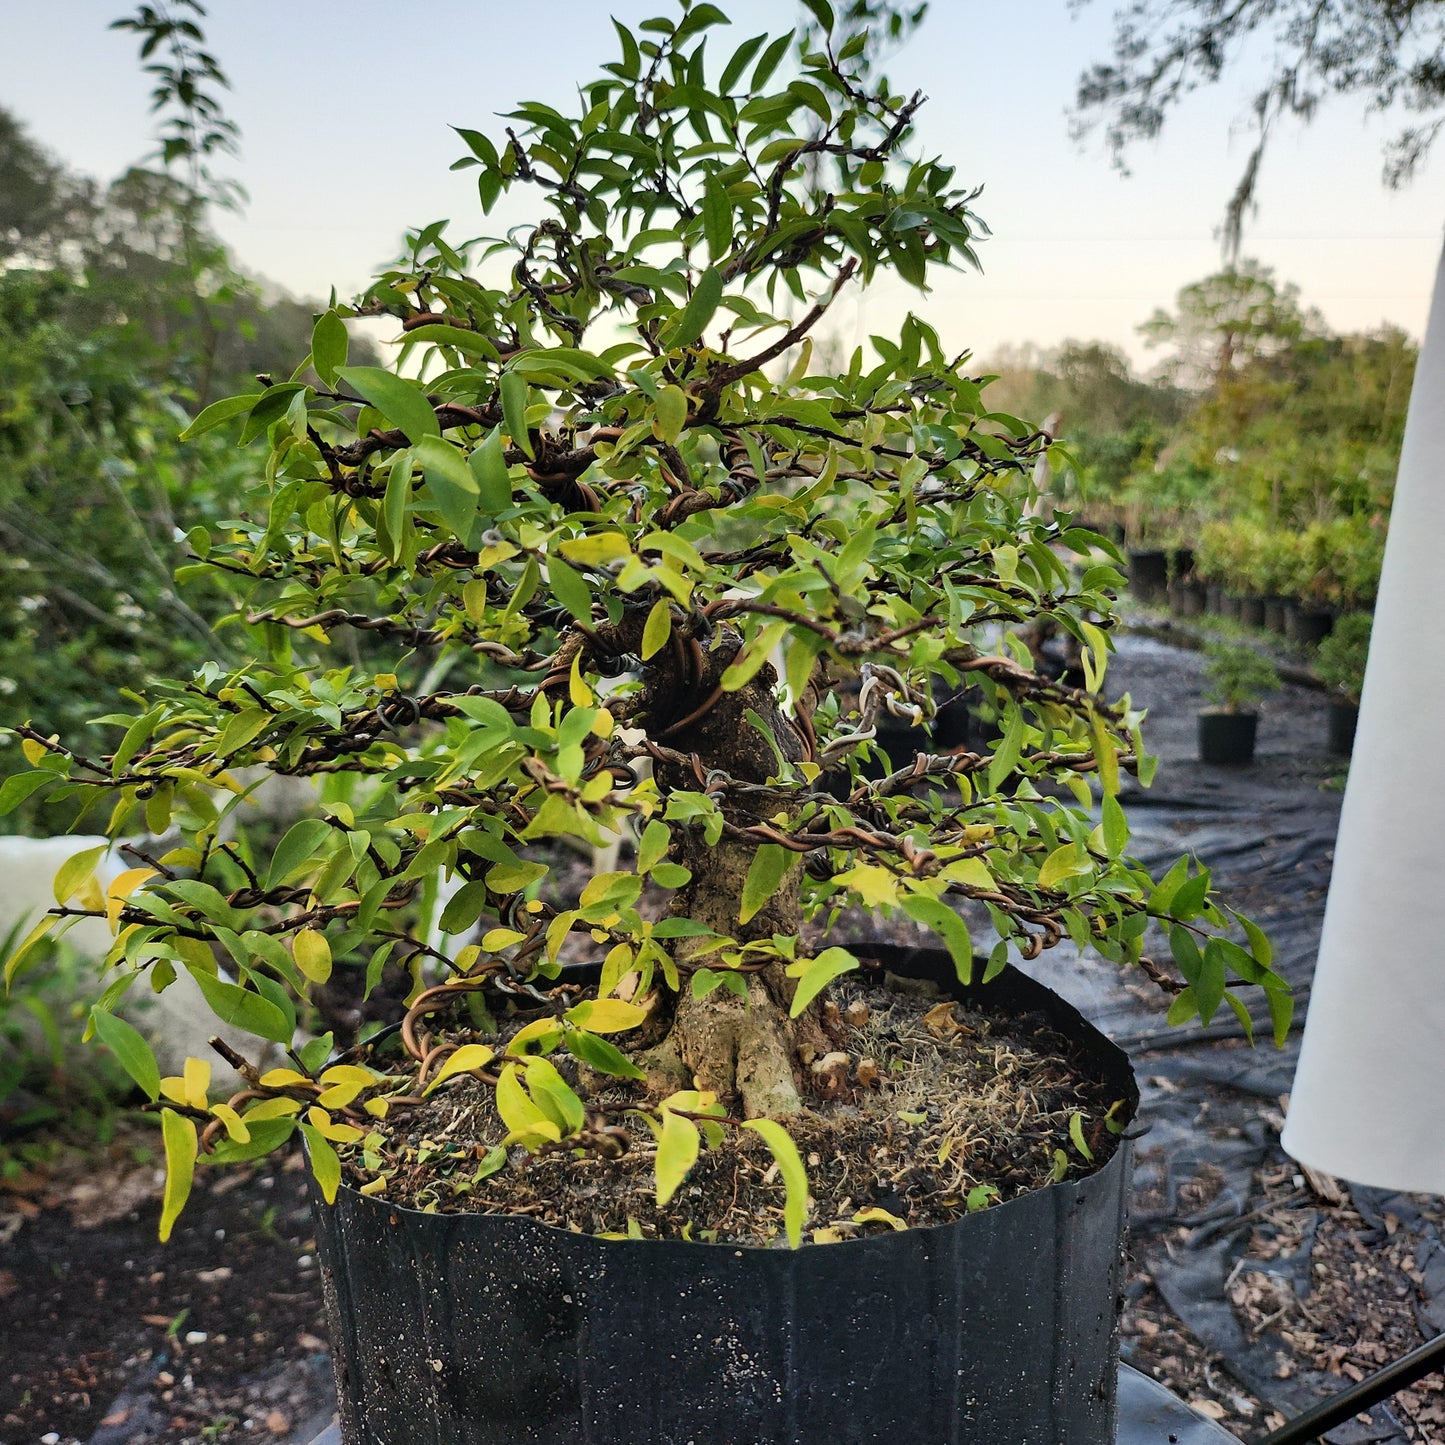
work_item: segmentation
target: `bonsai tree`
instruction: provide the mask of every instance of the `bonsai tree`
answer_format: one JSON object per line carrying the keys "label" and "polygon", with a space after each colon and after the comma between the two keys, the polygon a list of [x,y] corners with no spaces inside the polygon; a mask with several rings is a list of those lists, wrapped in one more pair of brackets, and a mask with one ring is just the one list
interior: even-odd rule
{"label": "bonsai tree", "polygon": [[1207,681],[1206,698],[1224,712],[1234,714],[1250,711],[1267,693],[1278,689],[1280,682],[1278,671],[1269,658],[1252,648],[1241,644],[1211,643],[1206,647],[1207,659],[1205,671]]}
{"label": "bonsai tree", "polygon": [[[376,1141],[432,1087],[465,1072],[492,1089],[503,1128],[483,1167],[500,1168],[507,1146],[608,1157],[634,1142],[591,1107],[598,1091],[629,1089],[629,1116],[652,1120],[660,1203],[725,1127],[755,1130],[778,1157],[791,1241],[803,1227],[807,1180],[785,1126],[809,1101],[806,1063],[835,1040],[827,986],[859,963],[844,946],[806,944],[803,924],[853,905],[918,921],[938,935],[965,980],[1067,939],[1166,982],[1176,1018],[1211,1017],[1237,980],[1265,985],[1276,1029],[1286,1027],[1290,1003],[1257,928],[1234,920],[1183,860],[1157,885],[1128,856],[1120,774],[1152,775],[1133,708],[1102,693],[1118,559],[1102,537],[1024,515],[1043,434],[988,405],[983,380],[918,316],[849,355],[819,341],[836,298],[888,271],[924,292],[933,268],[972,263],[983,228],[950,165],[908,152],[920,96],[898,94],[864,66],[864,36],[837,43],[829,5],[813,0],[814,40],[795,50],[790,35],[720,44],[711,3],[619,30],[620,56],[582,90],[576,115],[525,103],[493,134],[459,129],[485,213],[505,194],[535,196],[541,220],[464,246],[428,225],[355,305],[327,309],[293,374],[202,410],[187,435],[224,427],[271,442],[268,463],[227,524],[192,536],[195,569],[233,584],[254,661],[147,687],[104,758],[19,726],[28,767],[0,788],[0,808],[43,788],[103,810],[110,837],[158,836],[102,894],[85,852],[60,871],[56,908],[5,964],[8,980],[27,968],[36,939],[80,916],[106,916],[117,936],[89,1023],[160,1112],[169,1172],[161,1232],[183,1207],[197,1157],[250,1158],[301,1134],[328,1199],[343,1175],[372,1192],[386,1188]],[[211,1099],[204,1060],[165,1080],[123,1009],[187,971],[221,1019],[290,1054],[271,1070],[222,1045],[245,1087],[226,1102]],[[871,782],[861,768],[884,716],[928,717],[935,684],[980,686],[998,722],[988,751],[916,756]],[[305,1039],[314,991],[346,974],[366,993],[401,968],[390,1053]],[[316,809],[264,848],[231,828],[262,775],[315,780]],[[1014,630],[1048,617],[1081,642],[1087,691],[1037,677]],[[399,336],[396,370],[347,364],[350,317],[389,319]],[[600,848],[619,833],[632,843],[616,865],[570,887],[566,843]],[[490,1027],[485,1001],[507,995],[543,1010],[504,1043]],[[1167,927],[1182,979],[1144,955],[1150,919]],[[556,992],[559,969],[577,959],[601,970],[584,994]],[[969,899],[991,926],[975,938],[955,906]]]}

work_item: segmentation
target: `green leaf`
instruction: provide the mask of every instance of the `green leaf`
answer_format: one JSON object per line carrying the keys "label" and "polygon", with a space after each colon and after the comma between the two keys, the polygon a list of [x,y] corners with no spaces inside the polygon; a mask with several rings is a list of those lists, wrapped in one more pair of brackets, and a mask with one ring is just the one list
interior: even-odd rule
{"label": "green leaf", "polygon": [[716,264],[728,253],[732,245],[732,206],[725,187],[715,173],[708,176],[705,184],[702,213],[705,237],[711,260]]}
{"label": "green leaf", "polygon": [[38,921],[15,950],[4,962],[3,982],[7,990],[21,973],[21,966],[43,938],[61,922],[61,918],[54,914],[47,914]]}
{"label": "green leaf", "polygon": [[526,421],[528,386],[526,378],[514,370],[502,373],[499,384],[505,426],[514,444],[522,449],[528,457],[533,457],[534,453]]}
{"label": "green leaf", "polygon": [[315,371],[326,387],[334,390],[339,370],[346,365],[349,345],[349,336],[345,323],[333,308],[317,317],[312,334],[312,361]]}
{"label": "green leaf", "polygon": [[558,557],[554,556],[548,559],[547,565],[548,579],[553,594],[559,604],[577,620],[590,625],[592,613],[591,604],[591,591],[581,575]]}
{"label": "green leaf", "polygon": [[1186,987],[1173,1000],[1166,1014],[1166,1023],[1173,1027],[1182,1024],[1196,1015],[1198,1010],[1192,987]]}
{"label": "green leaf", "polygon": [[959,980],[966,985],[972,982],[973,959],[971,940],[966,923],[951,907],[941,899],[916,893],[907,895],[902,900],[903,911],[910,917],[928,927],[941,938],[952,957]]}
{"label": "green leaf", "polygon": [[1117,797],[1109,794],[1103,798],[1101,810],[1102,831],[1106,850],[1110,859],[1117,859],[1123,854],[1129,842],[1130,834],[1127,820]]}
{"label": "green leaf", "polygon": [[582,1130],[585,1119],[583,1104],[551,1063],[543,1057],[529,1060],[526,1069],[526,1082],[533,1099],[560,1128],[564,1139]]}
{"label": "green leaf", "polygon": [[97,864],[108,848],[108,844],[102,844],[75,854],[64,862],[54,877],[53,894],[57,905],[65,906],[81,886],[94,872]]}
{"label": "green leaf", "polygon": [[744,924],[750,921],[776,892],[791,863],[790,851],[774,843],[760,846],[749,867],[742,891],[739,922]]}
{"label": "green leaf", "polygon": [[0,787],[0,816],[7,814],[46,783],[56,781],[56,774],[47,770],[11,775]]}
{"label": "green leaf", "polygon": [[166,1107],[161,1112],[163,1142],[166,1161],[166,1174],[158,1239],[163,1243],[169,1240],[175,1221],[183,1209],[191,1190],[198,1151],[198,1137],[195,1122]]}
{"label": "green leaf", "polygon": [[1250,947],[1250,951],[1258,963],[1267,969],[1272,966],[1272,945],[1263,930],[1251,920],[1241,915],[1236,915],[1246,934]]}
{"label": "green leaf", "polygon": [[1182,976],[1188,984],[1193,985],[1199,980],[1203,967],[1203,959],[1193,935],[1183,926],[1176,926],[1168,930],[1171,950]]}
{"label": "green leaf", "polygon": [[1004,781],[1017,765],[1021,755],[1026,723],[1021,708],[1011,704],[1003,738],[990,763],[988,771],[988,791],[998,793]]}
{"label": "green leaf", "polygon": [[671,604],[667,598],[659,598],[651,608],[644,628],[640,655],[645,662],[656,654],[667,642],[671,632]]}
{"label": "green leaf", "polygon": [[1202,1024],[1209,1025],[1223,999],[1226,987],[1226,957],[1217,939],[1210,939],[1206,943],[1203,953],[1202,964],[1198,978],[1193,981],[1195,994]]}
{"label": "green leaf", "polygon": [[1207,869],[1202,869],[1196,876],[1181,884],[1172,897],[1168,911],[1173,918],[1184,921],[1194,918],[1203,910],[1210,884],[1210,875]]}
{"label": "green leaf", "polygon": [[1294,1005],[1293,998],[1286,987],[1272,987],[1266,984],[1265,995],[1273,1027],[1273,1034],[1276,1047],[1283,1047],[1286,1041],[1293,1015]]}
{"label": "green leaf", "polygon": [[804,5],[817,21],[825,35],[830,34],[835,25],[835,21],[832,9],[827,0],[801,0]]}
{"label": "green leaf", "polygon": [[338,836],[330,824],[323,819],[301,819],[289,829],[278,844],[270,862],[264,885],[266,889],[277,887],[317,853],[328,839]]}
{"label": "green leaf", "polygon": [[219,426],[230,419],[251,411],[257,403],[257,394],[251,394],[224,398],[208,405],[195,417],[179,435],[179,440],[187,441]]}
{"label": "green leaf", "polygon": [[721,273],[716,267],[709,267],[699,278],[691,298],[665,338],[663,343],[670,348],[680,348],[692,345],[699,339],[721,301],[724,283]]}
{"label": "green leaf", "polygon": [[725,670],[720,682],[724,692],[734,692],[744,687],[768,661],[773,649],[786,631],[789,624],[783,621],[777,621],[766,626],[747,644]]}
{"label": "green leaf", "polygon": [[1152,914],[1167,914],[1174,896],[1188,876],[1188,859],[1182,856],[1173,864],[1165,875],[1154,888],[1147,901],[1147,911]]}
{"label": "green leaf", "polygon": [[808,1206],[808,1185],[806,1173],[795,1143],[780,1124],[770,1119],[747,1120],[742,1126],[760,1134],[778,1165],[781,1178],[785,1188],[784,1221],[790,1247],[800,1247]]}
{"label": "green leaf", "polygon": [[799,981],[790,1008],[790,1017],[797,1018],[817,994],[834,979],[859,967],[859,962],[852,954],[840,947],[830,947],[813,959],[802,960],[787,967],[786,973]]}
{"label": "green leaf", "polygon": [[610,1076],[646,1080],[646,1073],[630,1060],[611,1042],[584,1030],[572,1029],[565,1034],[564,1043],[570,1053],[596,1071]]}
{"label": "green leaf", "polygon": [[423,468],[428,489],[447,525],[465,546],[470,537],[477,515],[480,497],[478,482],[467,461],[455,446],[438,436],[421,438],[413,450]]}
{"label": "green leaf", "polygon": [[700,1132],[691,1120],[683,1118],[667,1109],[663,1109],[661,1131],[659,1137],[655,1164],[656,1184],[656,1200],[659,1207],[665,1206],[684,1181],[695,1163],[700,1150]]}
{"label": "green leaf", "polygon": [[1252,1047],[1254,1042],[1254,1029],[1253,1020],[1243,1002],[1232,992],[1226,991],[1224,995],[1224,999],[1234,1013],[1245,1035],[1247,1041]]}
{"label": "green leaf", "polygon": [[251,706],[228,717],[214,745],[214,756],[224,759],[238,751],[259,736],[274,720],[274,715],[265,708]]}
{"label": "green leaf", "polygon": [[334,1204],[341,1180],[341,1165],[335,1149],[316,1127],[302,1122],[299,1126],[305,1139],[312,1172],[327,1204]]}
{"label": "green leaf", "polygon": [[686,395],[678,386],[670,384],[659,389],[655,404],[657,428],[662,440],[671,443],[676,443],[686,422],[688,411],[688,403]]}
{"label": "green leaf", "polygon": [[111,1051],[127,1073],[153,1103],[159,1097],[160,1073],[151,1049],[142,1035],[124,1019],[108,1011],[92,1008],[90,1017],[96,1034]]}
{"label": "green leaf", "polygon": [[495,516],[510,507],[512,502],[511,484],[505,459],[500,428],[493,428],[484,441],[469,455],[468,464],[476,481],[480,508],[490,516]]}
{"label": "green leaf", "polygon": [[1085,850],[1076,843],[1069,842],[1059,846],[1050,853],[1040,868],[1037,881],[1040,888],[1051,889],[1070,878],[1091,872],[1092,865]]}
{"label": "green leaf", "polygon": [[1075,1111],[1070,1114],[1069,1125],[1069,1132],[1071,1140],[1077,1150],[1087,1162],[1093,1162],[1094,1157],[1093,1152],[1088,1144],[1083,1131],[1083,1117],[1080,1112]]}
{"label": "green leaf", "polygon": [[433,407],[420,387],[382,368],[365,366],[341,367],[336,374],[349,386],[404,433],[410,442],[415,443],[427,436],[440,437],[441,430]]}
{"label": "green leaf", "polygon": [[212,1011],[221,1022],[233,1025],[267,1040],[290,1045],[293,1029],[281,1009],[259,995],[188,964],[188,968]]}

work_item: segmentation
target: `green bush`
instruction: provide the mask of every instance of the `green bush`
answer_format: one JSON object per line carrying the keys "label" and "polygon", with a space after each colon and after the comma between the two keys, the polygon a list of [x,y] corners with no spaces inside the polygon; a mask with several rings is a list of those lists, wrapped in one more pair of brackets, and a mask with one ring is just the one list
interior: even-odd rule
{"label": "green bush", "polygon": [[1228,712],[1247,710],[1281,685],[1277,669],[1269,659],[1254,649],[1241,644],[1213,643],[1206,647],[1207,659],[1205,673],[1207,681],[1206,698]]}
{"label": "green bush", "polygon": [[1340,617],[1329,635],[1319,644],[1315,669],[1321,680],[1358,705],[1363,684],[1373,622],[1373,614],[1358,612]]}

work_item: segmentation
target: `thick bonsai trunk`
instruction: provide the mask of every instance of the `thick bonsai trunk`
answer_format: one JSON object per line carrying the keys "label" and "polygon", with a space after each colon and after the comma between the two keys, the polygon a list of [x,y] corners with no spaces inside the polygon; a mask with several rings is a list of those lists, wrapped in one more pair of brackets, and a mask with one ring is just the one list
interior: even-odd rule
{"label": "thick bonsai trunk", "polygon": [[[778,964],[748,975],[746,1000],[722,986],[698,1000],[684,982],[669,1035],[661,1047],[659,1063],[678,1063],[692,1086],[711,1091],[747,1117],[786,1115],[801,1108],[800,1090],[810,1049],[816,1052],[821,1033],[816,1017],[787,1018],[793,985]],[[799,887],[803,859],[798,855],[772,896],[747,923],[739,923],[743,886],[756,850],[751,843],[724,838],[710,848],[698,829],[674,832],[673,858],[692,872],[692,882],[675,894],[670,912],[702,923],[715,932],[744,941],[798,933],[801,922]],[[722,694],[706,711],[663,739],[668,747],[697,756],[704,776],[717,769],[742,782],[763,783],[778,770],[772,746],[747,716],[750,710],[766,722],[785,757],[796,762],[804,756],[801,738],[774,701],[775,670],[767,665],[739,692]],[[713,650],[702,655],[702,676],[679,688],[676,667],[656,667],[648,685],[648,730],[654,738],[675,718],[685,718],[712,694],[736,650],[737,638],[724,631]],[[701,785],[691,768],[659,761],[655,771],[666,788],[698,790]],[[762,794],[754,804],[734,795],[728,806],[735,822],[765,822],[771,810]],[[697,944],[680,939],[676,956],[684,963]],[[752,816],[737,818],[739,802]]]}

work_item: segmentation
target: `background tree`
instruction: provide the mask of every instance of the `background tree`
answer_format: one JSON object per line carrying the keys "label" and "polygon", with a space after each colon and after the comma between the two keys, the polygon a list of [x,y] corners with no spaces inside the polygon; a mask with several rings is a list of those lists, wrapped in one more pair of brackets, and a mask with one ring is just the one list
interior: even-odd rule
{"label": "background tree", "polygon": [[1433,0],[1212,0],[1134,0],[1117,11],[1113,57],[1086,70],[1079,81],[1076,116],[1081,133],[1102,122],[1107,142],[1120,165],[1130,144],[1158,135],[1171,108],[1198,87],[1215,83],[1257,34],[1272,44],[1271,72],[1251,103],[1258,138],[1227,211],[1224,233],[1226,259],[1238,259],[1244,214],[1251,204],[1263,154],[1274,122],[1289,114],[1308,120],[1329,94],[1361,95],[1372,110],[1400,110],[1420,118],[1404,126],[1387,149],[1384,176],[1390,186],[1409,179],[1445,122],[1445,9]]}
{"label": "background tree", "polygon": [[[247,462],[215,437],[181,448],[176,435],[214,387],[259,389],[255,377],[305,350],[314,312],[286,297],[270,297],[237,269],[206,223],[209,207],[236,199],[236,188],[213,170],[216,158],[232,153],[237,131],[218,109],[223,74],[200,42],[199,6],[182,4],[180,21],[166,8],[145,7],[123,26],[140,32],[162,118],[161,169],[132,168],[106,188],[74,175],[0,111],[0,711],[79,739],[88,720],[121,706],[121,691],[227,653],[228,637],[212,637],[211,624],[233,608],[218,577],[178,589],[173,573],[189,556],[188,532],[231,513]],[[24,809],[0,825],[63,832],[71,817],[64,808],[43,817]]]}

